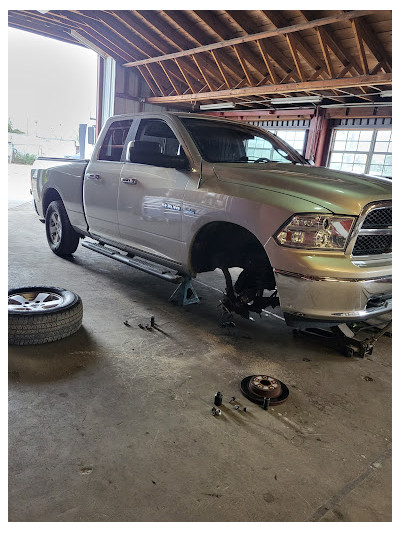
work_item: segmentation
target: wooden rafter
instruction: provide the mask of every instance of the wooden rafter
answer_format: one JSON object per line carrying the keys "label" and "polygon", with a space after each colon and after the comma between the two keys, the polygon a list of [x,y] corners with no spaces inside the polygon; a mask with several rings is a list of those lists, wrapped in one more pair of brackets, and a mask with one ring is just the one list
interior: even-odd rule
{"label": "wooden rafter", "polygon": [[296,67],[299,76],[301,81],[303,82],[305,81],[305,77],[302,69],[297,50],[295,41],[292,36],[293,35],[289,34],[285,36]]}
{"label": "wooden rafter", "polygon": [[254,80],[252,75],[246,63],[246,59],[241,49],[240,50],[240,45],[235,45],[233,48],[245,75],[248,82],[250,86],[254,86]]}
{"label": "wooden rafter", "polygon": [[185,71],[185,70],[180,64],[176,58],[175,61],[175,62],[183,76],[188,86],[192,92],[192,93],[195,92],[192,83],[189,79]]}
{"label": "wooden rafter", "polygon": [[351,20],[351,22],[360,58],[362,69],[364,74],[368,74],[369,70],[368,64],[365,52],[363,41],[361,34],[359,23],[358,19]]}
{"label": "wooden rafter", "polygon": [[[141,17],[142,17],[143,23],[147,26],[164,40],[180,51],[186,50],[191,43],[185,37],[179,34],[164,20],[154,11],[135,11],[134,13]],[[201,66],[216,83],[220,80],[220,74],[218,70],[214,65],[213,61],[207,61],[204,57],[200,56],[198,58],[198,62]],[[182,57],[180,60],[182,67],[187,68],[189,73],[199,82],[199,77],[197,69],[194,67],[190,57]],[[175,59],[173,56],[171,59]]]}
{"label": "wooden rafter", "polygon": [[351,11],[344,13],[330,16],[314,20],[310,22],[302,23],[283,28],[261,32],[254,34],[235,38],[206,45],[199,46],[195,48],[175,53],[151,58],[146,60],[130,62],[123,66],[131,67],[153,62],[157,62],[175,58],[189,56],[207,51],[223,48],[257,40],[270,38],[274,36],[299,31],[310,28],[329,24],[343,20],[353,19],[373,13],[373,11]]}
{"label": "wooden rafter", "polygon": [[316,29],[320,45],[323,53],[324,59],[328,73],[331,78],[335,78],[335,74],[331,58],[329,52],[328,46],[327,46],[323,32],[321,32],[321,28]]}
{"label": "wooden rafter", "polygon": [[279,80],[275,72],[273,67],[266,47],[264,41],[260,40],[259,40],[257,41],[256,42],[258,47],[260,51],[260,53],[264,61],[273,84],[275,84],[279,83]]}
{"label": "wooden rafter", "polygon": [[382,63],[383,70],[386,72],[391,72],[391,68],[389,59],[381,44],[377,35],[372,33],[367,24],[365,20],[359,19],[357,22],[358,29],[361,35],[364,42],[367,46],[378,62]]}
{"label": "wooden rafter", "polygon": [[182,93],[178,90],[178,89],[172,78],[169,74],[168,70],[165,68],[163,63],[161,62],[160,61],[159,65],[163,70],[170,83],[174,90],[177,95]]}
{"label": "wooden rafter", "polygon": [[157,76],[154,75],[149,65],[144,65],[155,84],[162,95],[163,96],[165,97],[165,90],[163,89]]}
{"label": "wooden rafter", "polygon": [[[162,14],[174,24],[175,24],[184,35],[188,43],[193,43],[197,46],[202,46],[209,40],[205,34],[195,25],[191,24],[185,15],[180,11],[163,11]],[[225,50],[221,50],[219,58],[222,63],[228,68],[231,73],[236,74],[236,64],[227,54]],[[200,57],[204,62],[203,69],[213,69],[216,73],[213,61],[209,62],[206,58]]]}
{"label": "wooden rafter", "polygon": [[[297,61],[299,62],[298,55],[300,54],[308,65],[314,70],[319,72],[319,75],[325,75],[325,69],[308,45],[298,33],[286,34],[286,36],[293,58],[294,50],[297,57]],[[265,17],[277,28],[287,26],[287,22],[283,17],[281,13],[277,11],[269,11],[265,10],[260,12]],[[295,60],[296,68],[298,69],[296,61]]]}
{"label": "wooden rafter", "polygon": [[152,80],[148,75],[146,72],[146,71],[145,67],[138,67],[138,69],[142,76],[146,82],[151,91],[156,97],[158,94],[158,93],[157,89]]}
{"label": "wooden rafter", "polygon": [[[263,60],[259,56],[256,46],[256,42],[244,43],[241,45],[234,45],[241,49],[242,55],[253,70],[255,76],[260,79],[266,75],[265,64]],[[225,12],[238,29],[242,32],[244,36],[258,32],[257,31],[247,13],[240,10],[230,10]],[[225,37],[229,37],[230,33],[225,32]]]}
{"label": "wooden rafter", "polygon": [[[344,67],[348,67],[346,71],[352,70],[356,74],[362,74],[362,70],[357,60],[341,47],[337,41],[331,35],[326,27],[316,27],[312,29],[316,32],[319,31],[319,32],[323,38],[326,45],[331,50],[338,60],[342,63]],[[314,19],[310,17],[310,12],[304,11],[299,11],[308,23]]]}
{"label": "wooden rafter", "polygon": [[210,91],[213,91],[214,89],[208,77],[205,73],[204,68],[203,70],[196,57],[197,56],[193,56],[192,58],[203,78]]}
{"label": "wooden rafter", "polygon": [[261,87],[245,87],[238,89],[225,90],[206,93],[177,96],[166,98],[150,98],[146,101],[153,103],[169,103],[186,101],[222,99],[232,97],[269,94],[284,93],[289,93],[305,91],[345,88],[348,87],[360,87],[372,85],[390,85],[392,82],[392,76],[388,73],[379,73],[373,76],[369,75],[350,78],[335,79],[329,80],[322,80],[273,85],[265,85]]}
{"label": "wooden rafter", "polygon": [[[183,50],[177,43],[167,38],[163,32],[162,37],[158,37],[159,33],[157,27],[152,25],[149,21],[138,12],[117,11],[113,13],[126,23],[128,28],[132,28],[136,33],[140,33],[142,37],[147,41],[151,41],[151,45],[156,48],[162,53],[166,53],[172,49],[175,50]],[[192,83],[198,81],[199,78],[197,69],[193,66],[189,58],[181,58],[180,63],[185,69],[187,76],[193,79]],[[169,64],[168,70],[181,73],[175,61],[170,61]]]}
{"label": "wooden rafter", "polygon": [[227,76],[223,67],[219,59],[218,58],[217,51],[212,51],[210,52],[218,68],[225,83],[228,88],[231,88],[230,82],[228,81]]}

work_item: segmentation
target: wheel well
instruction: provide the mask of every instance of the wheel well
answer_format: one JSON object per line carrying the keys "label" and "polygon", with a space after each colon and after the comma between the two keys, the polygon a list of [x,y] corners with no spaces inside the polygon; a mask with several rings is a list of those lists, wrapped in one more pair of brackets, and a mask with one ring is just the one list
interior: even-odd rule
{"label": "wheel well", "polygon": [[55,189],[51,188],[46,191],[42,201],[43,209],[43,216],[45,217],[47,209],[49,205],[52,201],[60,201],[62,202],[61,196],[59,194]]}
{"label": "wheel well", "polygon": [[200,229],[195,238],[191,248],[190,261],[192,271],[196,273],[216,270],[214,268],[228,267],[226,268],[235,267],[248,268],[250,263],[254,263],[261,264],[263,268],[270,269],[273,276],[272,268],[267,255],[260,241],[248,230],[236,224],[225,222],[212,222]]}

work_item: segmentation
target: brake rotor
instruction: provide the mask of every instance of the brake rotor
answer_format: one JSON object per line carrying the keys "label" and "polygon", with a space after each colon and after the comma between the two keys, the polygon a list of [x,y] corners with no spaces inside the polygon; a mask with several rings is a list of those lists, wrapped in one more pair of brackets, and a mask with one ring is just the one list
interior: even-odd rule
{"label": "brake rotor", "polygon": [[248,376],[241,381],[241,391],[246,398],[255,403],[262,405],[265,398],[270,398],[270,406],[284,403],[287,399],[289,395],[289,389],[284,383],[277,379],[267,375],[254,375],[252,376]]}

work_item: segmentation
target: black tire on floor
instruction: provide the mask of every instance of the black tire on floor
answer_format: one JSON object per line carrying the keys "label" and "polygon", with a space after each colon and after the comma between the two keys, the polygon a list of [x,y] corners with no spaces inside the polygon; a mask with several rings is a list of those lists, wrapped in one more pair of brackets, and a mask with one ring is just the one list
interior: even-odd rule
{"label": "black tire on floor", "polygon": [[51,342],[64,338],[73,334],[81,327],[83,314],[83,307],[81,299],[78,295],[71,291],[55,287],[36,286],[12,289],[8,290],[8,343],[14,345],[20,345],[39,344]]}
{"label": "black tire on floor", "polygon": [[51,249],[56,255],[63,256],[69,255],[75,252],[79,243],[79,235],[76,233],[71,224],[64,206],[61,201],[52,201],[49,205],[46,211],[45,219],[47,240]]}

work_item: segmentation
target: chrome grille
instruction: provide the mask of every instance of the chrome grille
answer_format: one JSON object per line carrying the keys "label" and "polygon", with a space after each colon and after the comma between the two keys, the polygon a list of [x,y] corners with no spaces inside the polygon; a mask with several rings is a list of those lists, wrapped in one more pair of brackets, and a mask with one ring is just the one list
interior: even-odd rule
{"label": "chrome grille", "polygon": [[358,234],[352,250],[352,255],[356,256],[377,255],[391,253],[392,249],[392,206],[378,207],[370,209],[362,222],[362,215],[358,229]]}
{"label": "chrome grille", "polygon": [[392,235],[359,235],[353,249],[353,256],[368,255],[374,255],[386,253],[390,253],[392,248]]}
{"label": "chrome grille", "polygon": [[375,209],[368,214],[363,224],[362,228],[375,228],[392,227],[392,207],[389,208]]}

